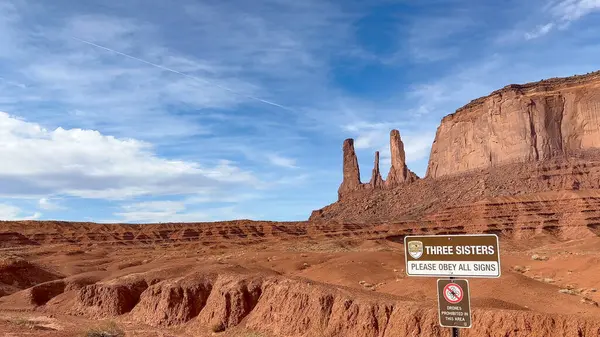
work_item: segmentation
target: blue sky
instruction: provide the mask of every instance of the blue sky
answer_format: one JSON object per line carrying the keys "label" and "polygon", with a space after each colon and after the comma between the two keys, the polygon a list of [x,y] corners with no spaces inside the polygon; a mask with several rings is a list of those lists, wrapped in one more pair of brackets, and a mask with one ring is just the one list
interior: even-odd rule
{"label": "blue sky", "polygon": [[398,128],[405,144],[409,168],[424,177],[430,146],[440,119],[461,106],[504,85],[590,72],[600,68],[600,0],[411,1],[303,0],[209,1],[123,0],[55,1],[0,0],[0,219],[50,219],[113,222],[209,221],[235,219],[304,220],[311,211],[335,201],[341,177],[341,145],[344,138],[354,137],[364,182],[369,179],[375,150],[382,151],[381,171],[386,175],[389,168],[388,136],[390,128]]}

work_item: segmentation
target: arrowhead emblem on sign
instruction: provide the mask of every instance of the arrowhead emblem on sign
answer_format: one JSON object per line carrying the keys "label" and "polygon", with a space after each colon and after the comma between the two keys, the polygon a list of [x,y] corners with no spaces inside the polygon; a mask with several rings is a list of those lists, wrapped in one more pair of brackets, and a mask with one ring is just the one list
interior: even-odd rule
{"label": "arrowhead emblem on sign", "polygon": [[415,259],[416,259],[420,258],[423,254],[423,243],[420,241],[412,241],[408,242],[408,251],[411,256]]}

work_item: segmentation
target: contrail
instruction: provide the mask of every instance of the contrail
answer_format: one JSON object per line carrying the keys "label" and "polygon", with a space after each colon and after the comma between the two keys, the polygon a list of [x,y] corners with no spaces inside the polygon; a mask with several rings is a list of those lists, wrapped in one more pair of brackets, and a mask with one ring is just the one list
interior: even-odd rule
{"label": "contrail", "polygon": [[279,104],[253,96],[243,94],[234,90],[198,77],[183,73],[173,69],[157,64],[132,56],[107,47],[96,44],[92,42],[88,41],[72,36],[73,39],[78,41],[107,51],[112,52],[137,61],[147,64],[154,67],[174,73],[186,77],[190,79],[208,84],[230,92],[237,95],[283,109],[294,112],[294,110]]}

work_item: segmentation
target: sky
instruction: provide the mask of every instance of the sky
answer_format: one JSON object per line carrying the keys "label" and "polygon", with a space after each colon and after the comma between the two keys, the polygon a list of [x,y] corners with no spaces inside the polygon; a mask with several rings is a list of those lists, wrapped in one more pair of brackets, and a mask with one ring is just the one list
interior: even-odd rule
{"label": "sky", "polygon": [[600,69],[600,0],[514,0],[492,1],[468,0],[336,0],[193,0],[101,0],[0,0],[0,220],[43,219],[126,223],[210,221],[240,219],[267,220],[306,220],[311,212],[335,201],[342,176],[342,141],[354,137],[363,182],[369,180],[375,151],[381,151],[381,170],[385,177],[389,169],[389,131],[398,128],[404,141],[408,167],[421,177],[425,175],[430,148],[441,118],[474,99],[506,85],[586,73]]}

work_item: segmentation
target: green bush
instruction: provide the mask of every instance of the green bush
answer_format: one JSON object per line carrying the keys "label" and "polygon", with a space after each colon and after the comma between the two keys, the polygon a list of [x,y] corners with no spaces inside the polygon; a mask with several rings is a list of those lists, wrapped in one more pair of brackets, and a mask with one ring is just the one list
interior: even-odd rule
{"label": "green bush", "polygon": [[125,337],[125,332],[117,326],[117,324],[113,322],[108,322],[108,323],[96,328],[93,328],[87,331],[84,335],[84,337]]}

